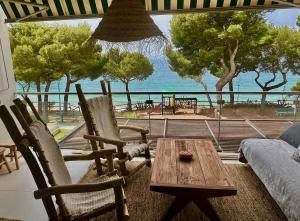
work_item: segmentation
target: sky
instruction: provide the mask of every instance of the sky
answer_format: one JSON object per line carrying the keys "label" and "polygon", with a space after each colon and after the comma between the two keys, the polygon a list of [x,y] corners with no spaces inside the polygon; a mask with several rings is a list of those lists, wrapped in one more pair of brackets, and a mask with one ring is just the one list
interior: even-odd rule
{"label": "sky", "polygon": [[[266,19],[272,24],[276,26],[284,26],[286,25],[292,28],[296,28],[296,20],[298,15],[300,15],[300,9],[279,9],[267,13],[266,15]],[[169,36],[169,23],[172,18],[172,15],[156,15],[151,17],[153,18],[153,19],[163,33],[167,36]],[[99,23],[100,19],[98,18],[96,19],[82,19],[66,21],[66,20],[62,21],[58,21],[48,22],[51,23],[56,23],[63,24],[76,25],[80,23],[85,22],[89,24],[92,28],[94,30],[97,26]]]}

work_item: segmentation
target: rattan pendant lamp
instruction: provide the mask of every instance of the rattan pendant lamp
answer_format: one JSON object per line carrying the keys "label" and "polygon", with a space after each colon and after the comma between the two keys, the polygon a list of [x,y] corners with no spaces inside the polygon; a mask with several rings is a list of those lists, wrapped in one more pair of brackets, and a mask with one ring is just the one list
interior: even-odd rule
{"label": "rattan pendant lamp", "polygon": [[107,10],[95,31],[92,35],[92,38],[104,42],[112,47],[119,45],[126,47],[137,47],[141,50],[145,50],[149,51],[154,50],[161,49],[163,45],[166,45],[167,41],[160,29],[156,25],[143,5],[140,0],[113,0],[110,6]]}

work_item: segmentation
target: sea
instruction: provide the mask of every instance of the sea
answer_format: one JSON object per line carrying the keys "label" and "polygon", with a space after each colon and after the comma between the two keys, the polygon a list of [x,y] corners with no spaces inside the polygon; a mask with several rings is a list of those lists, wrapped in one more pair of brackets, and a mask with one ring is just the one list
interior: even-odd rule
{"label": "sea", "polygon": [[[131,92],[144,92],[155,91],[159,92],[166,91],[170,91],[174,92],[179,91],[191,92],[200,91],[198,92],[204,91],[203,87],[195,81],[189,78],[181,78],[177,73],[170,70],[166,57],[155,57],[149,59],[154,66],[154,72],[150,77],[143,81],[132,81],[129,86]],[[254,79],[257,75],[253,72],[248,72],[246,73],[241,73],[238,77],[234,79],[234,91],[262,91],[255,82]],[[92,81],[89,79],[82,79],[76,83],[80,83],[84,92],[100,92],[101,90],[100,84],[101,76],[100,78]],[[300,76],[288,72],[288,83],[282,87],[272,90],[282,92],[291,91],[292,86],[300,79]],[[161,102],[161,95],[131,95],[133,103],[143,102],[147,99],[151,99],[157,103]],[[238,102],[253,102],[251,103],[259,102],[261,95],[236,95],[235,99]],[[203,77],[204,82],[206,83],[210,91],[215,91],[215,85],[218,79],[207,72]],[[66,79],[60,79],[62,80],[52,82],[50,92],[64,92]],[[112,92],[125,92],[125,87],[122,82],[115,81],[111,82]],[[204,95],[199,95],[187,94],[185,95],[177,95],[177,97],[197,97],[200,104],[207,105],[207,97]],[[125,95],[114,95],[113,100],[115,105],[124,105],[127,103],[127,99]],[[62,101],[62,96],[52,95],[48,97],[50,102],[58,103]],[[286,96],[280,95],[269,95],[267,100],[275,101],[283,99],[286,99]],[[69,103],[75,106],[79,103],[76,95],[73,95],[69,97]],[[271,79],[272,75],[267,73],[261,75],[260,81],[264,82]],[[74,83],[71,87],[71,92],[76,92]],[[30,91],[35,92],[35,85],[31,85]],[[17,85],[17,91],[22,92],[20,85]],[[30,96],[33,101],[37,100],[36,96]],[[280,82],[281,78],[279,73],[277,81],[275,82]],[[229,96],[224,96],[224,100],[229,100]],[[212,100],[216,101],[216,97],[212,95]],[[228,87],[226,86],[223,91],[228,91]],[[95,95],[89,95],[88,97],[97,96]]]}

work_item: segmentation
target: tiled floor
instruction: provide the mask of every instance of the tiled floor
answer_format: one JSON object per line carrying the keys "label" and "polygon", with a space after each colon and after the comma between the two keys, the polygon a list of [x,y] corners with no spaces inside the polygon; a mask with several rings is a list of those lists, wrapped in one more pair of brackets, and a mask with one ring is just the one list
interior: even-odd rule
{"label": "tiled floor", "polygon": [[[4,166],[0,171],[0,217],[5,218],[16,219],[24,221],[43,221],[48,219],[46,212],[44,208],[41,200],[35,200],[33,195],[33,191],[37,189],[28,167],[23,158],[20,158],[20,170],[15,170],[13,162],[10,166],[14,169],[12,174],[6,173],[6,169]],[[92,162],[90,161],[78,161],[74,162],[66,162],[73,181],[76,182],[83,176]],[[62,154],[69,154],[73,151],[69,150],[68,151],[64,150]]]}

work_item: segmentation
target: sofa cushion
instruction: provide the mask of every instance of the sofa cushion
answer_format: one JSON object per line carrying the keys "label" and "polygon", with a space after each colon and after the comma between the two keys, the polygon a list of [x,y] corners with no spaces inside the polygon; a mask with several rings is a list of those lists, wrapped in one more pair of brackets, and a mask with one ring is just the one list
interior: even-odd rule
{"label": "sofa cushion", "polygon": [[278,139],[248,139],[241,141],[240,150],[253,170],[263,183],[271,195],[280,207],[288,219],[289,220],[298,221],[300,216],[300,163],[292,159],[292,156],[295,151],[294,147],[282,140]]}
{"label": "sofa cushion", "polygon": [[281,139],[293,146],[297,148],[300,144],[300,123],[295,123],[284,132],[280,137],[280,139]]}
{"label": "sofa cushion", "polygon": [[300,145],[295,151],[292,156],[293,159],[299,162],[300,162]]}

